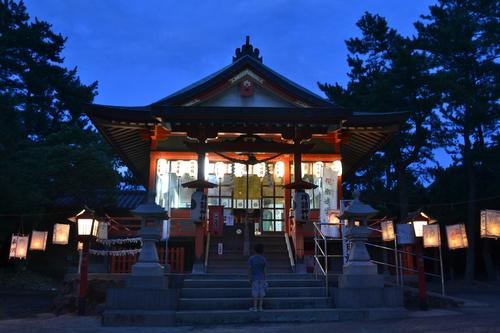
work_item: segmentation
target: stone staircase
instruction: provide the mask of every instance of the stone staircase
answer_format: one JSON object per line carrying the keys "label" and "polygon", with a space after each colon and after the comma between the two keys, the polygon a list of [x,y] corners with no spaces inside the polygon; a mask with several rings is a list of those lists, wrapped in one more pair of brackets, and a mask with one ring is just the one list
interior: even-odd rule
{"label": "stone staircase", "polygon": [[[239,235],[229,227],[225,226],[224,236],[211,238],[210,242],[207,273],[216,274],[246,274],[248,267],[247,263],[249,256],[245,256],[243,253],[244,242],[243,235]],[[291,273],[291,268],[284,235],[280,233],[276,235],[264,236],[251,236],[249,243],[250,255],[253,255],[253,248],[255,244],[260,243],[264,245],[264,252],[268,265],[268,273]],[[218,254],[218,249],[221,242],[223,250],[221,255]]]}
{"label": "stone staircase", "polygon": [[251,289],[246,275],[230,274],[209,274],[205,275],[193,275],[185,280],[180,293],[176,315],[177,325],[217,324],[263,322],[312,322],[336,320],[338,311],[331,308],[331,298],[326,296],[323,280],[315,280],[313,275],[281,274],[268,274],[269,287],[265,299],[263,312],[252,312],[248,310],[252,305]]}

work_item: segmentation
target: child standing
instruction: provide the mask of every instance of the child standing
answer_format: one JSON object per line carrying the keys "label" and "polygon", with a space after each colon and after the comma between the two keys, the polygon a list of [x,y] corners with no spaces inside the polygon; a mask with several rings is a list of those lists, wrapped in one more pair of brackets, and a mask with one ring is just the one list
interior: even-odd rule
{"label": "child standing", "polygon": [[263,301],[265,294],[267,286],[266,278],[267,268],[267,263],[265,257],[263,256],[264,248],[262,244],[256,244],[254,248],[255,254],[249,258],[249,270],[248,268],[249,279],[252,289],[253,305],[250,309],[250,311],[262,311]]}

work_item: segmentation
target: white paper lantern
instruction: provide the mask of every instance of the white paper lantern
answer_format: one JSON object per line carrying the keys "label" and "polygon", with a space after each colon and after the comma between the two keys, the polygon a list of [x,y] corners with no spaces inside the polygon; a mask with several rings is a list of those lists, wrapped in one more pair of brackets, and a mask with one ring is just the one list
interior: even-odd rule
{"label": "white paper lantern", "polygon": [[28,249],[29,235],[13,234],[12,236],[10,250],[9,255],[9,259],[14,258],[22,259],[26,259]]}
{"label": "white paper lantern", "polygon": [[30,250],[32,250],[45,251],[48,232],[46,231],[37,231],[33,230],[32,233],[30,245]]}
{"label": "white paper lantern", "polygon": [[99,222],[98,224],[97,235],[97,239],[108,239],[108,223],[106,222]]}
{"label": "white paper lantern", "polygon": [[481,238],[492,238],[496,239],[500,238],[500,211],[492,210],[482,210],[480,214],[481,221],[480,226],[481,224]]}
{"label": "white paper lantern", "polygon": [[190,160],[189,163],[189,174],[191,178],[196,178],[197,176],[198,168],[197,161],[195,160]]}
{"label": "white paper lantern", "polygon": [[333,161],[332,165],[332,169],[336,172],[338,176],[342,176],[342,164],[340,160],[335,160],[337,161]]}
{"label": "white paper lantern", "polygon": [[390,221],[382,221],[381,224],[382,239],[385,241],[394,241],[395,239],[395,233],[393,221],[389,220]]}
{"label": "white paper lantern", "polygon": [[158,159],[157,164],[157,173],[158,177],[163,178],[167,177],[169,173],[168,162],[166,159]]}
{"label": "white paper lantern", "polygon": [[275,163],[274,168],[274,175],[279,178],[280,178],[284,177],[285,171],[285,163],[281,161],[279,161]]}
{"label": "white paper lantern", "polygon": [[413,222],[409,222],[409,224],[412,224],[415,232],[415,236],[418,237],[422,237],[423,235],[423,226],[427,225],[429,223],[426,221],[411,221]]}
{"label": "white paper lantern", "polygon": [[455,224],[457,225],[452,225],[446,226],[447,238],[448,242],[448,246],[450,250],[456,249],[467,248],[468,246],[468,241],[465,226],[464,224]]}
{"label": "white paper lantern", "polygon": [[242,177],[244,172],[245,172],[245,165],[240,163],[235,163],[234,168],[234,173],[235,177]]}
{"label": "white paper lantern", "polygon": [[63,245],[67,245],[69,240],[69,236],[70,226],[69,224],[56,224],[58,223],[54,224],[53,233],[52,243],[54,244]]}
{"label": "white paper lantern", "polygon": [[170,173],[172,173],[176,174],[177,177],[180,177],[182,174],[181,168],[181,164],[180,161],[170,161]]}
{"label": "white paper lantern", "polygon": [[256,175],[261,178],[265,175],[266,170],[265,163],[259,163],[253,166],[253,174]]}
{"label": "white paper lantern", "polygon": [[440,233],[439,226],[438,224],[435,224],[431,225],[424,225],[423,228],[423,245],[425,248],[438,247],[441,245]]}
{"label": "white paper lantern", "polygon": [[218,179],[222,180],[227,170],[226,164],[223,162],[216,162],[215,165],[215,174]]}
{"label": "white paper lantern", "polygon": [[313,173],[316,178],[320,178],[322,175],[323,171],[324,163],[320,161],[313,163]]}

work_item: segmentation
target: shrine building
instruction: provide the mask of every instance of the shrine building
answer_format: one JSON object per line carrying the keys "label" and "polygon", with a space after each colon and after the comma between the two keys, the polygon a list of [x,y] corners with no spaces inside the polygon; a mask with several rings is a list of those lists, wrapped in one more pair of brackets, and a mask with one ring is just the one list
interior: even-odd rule
{"label": "shrine building", "polygon": [[342,194],[342,181],[354,173],[368,157],[386,142],[406,118],[406,112],[371,113],[343,108],[289,80],[265,65],[258,49],[253,47],[247,36],[246,44],[237,49],[229,65],[181,90],[146,106],[128,107],[92,104],[85,106],[85,112],[102,135],[146,189],[155,195],[156,203],[169,212],[169,246],[184,249],[186,254],[184,272],[231,273],[246,272],[246,261],[255,243],[263,243],[269,258],[271,272],[290,272],[307,270],[305,259],[313,250],[313,222],[333,223],[339,211]]}

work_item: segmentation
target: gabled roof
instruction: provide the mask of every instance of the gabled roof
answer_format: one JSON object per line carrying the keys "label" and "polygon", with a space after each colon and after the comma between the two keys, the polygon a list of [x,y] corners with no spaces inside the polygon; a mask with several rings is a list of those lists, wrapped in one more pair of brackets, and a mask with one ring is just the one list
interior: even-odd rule
{"label": "gabled roof", "polygon": [[[84,106],[85,111],[103,136],[114,148],[126,164],[143,184],[148,184],[149,170],[150,134],[156,125],[168,124],[179,129],[178,132],[188,133],[184,130],[192,125],[218,127],[221,132],[229,132],[233,128],[266,127],[265,133],[284,133],[284,128],[307,126],[313,133],[322,134],[337,130],[347,134],[348,140],[342,142],[341,151],[345,173],[353,172],[368,155],[382,146],[397,129],[407,116],[405,112],[372,113],[358,112],[342,108],[291,81],[263,64],[259,50],[250,45],[248,37],[246,44],[236,50],[236,54],[231,64],[185,88],[147,106],[127,107],[100,105],[93,104]],[[253,80],[262,88],[289,102],[286,107],[279,107],[262,105],[247,107],[224,105],[203,105],[203,102],[232,88],[243,79]]]}
{"label": "gabled roof", "polygon": [[191,101],[208,90],[223,84],[240,73],[247,69],[269,81],[276,86],[280,87],[285,92],[292,96],[294,96],[303,102],[317,107],[332,107],[333,103],[324,98],[297,84],[281,75],[249,55],[245,55],[236,60],[231,64],[216,72],[158,101],[151,104],[153,106],[176,106],[183,105]]}

